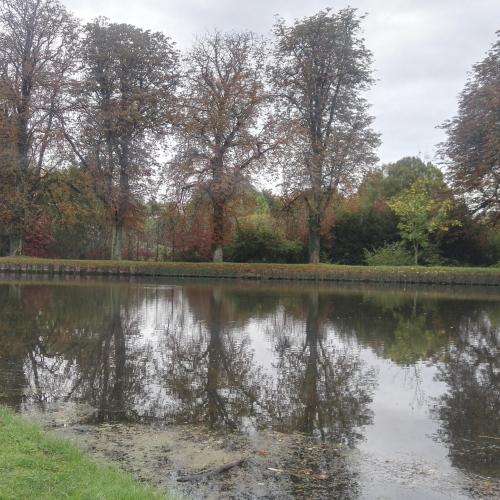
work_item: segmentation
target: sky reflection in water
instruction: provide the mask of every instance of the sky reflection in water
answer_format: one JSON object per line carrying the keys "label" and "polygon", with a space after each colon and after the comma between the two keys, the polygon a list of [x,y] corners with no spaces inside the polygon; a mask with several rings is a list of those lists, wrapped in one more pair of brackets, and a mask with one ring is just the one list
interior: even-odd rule
{"label": "sky reflection in water", "polygon": [[[325,443],[341,444],[364,457],[358,465],[363,476],[367,456],[381,463],[395,458],[411,464],[415,461],[453,473],[500,477],[500,300],[496,290],[403,289],[224,282],[173,281],[160,283],[86,282],[32,282],[0,281],[0,402],[25,412],[67,401],[90,404],[92,423],[157,419],[177,424],[190,423],[248,433],[270,428],[285,433],[301,432]],[[373,493],[384,486],[373,481]]]}

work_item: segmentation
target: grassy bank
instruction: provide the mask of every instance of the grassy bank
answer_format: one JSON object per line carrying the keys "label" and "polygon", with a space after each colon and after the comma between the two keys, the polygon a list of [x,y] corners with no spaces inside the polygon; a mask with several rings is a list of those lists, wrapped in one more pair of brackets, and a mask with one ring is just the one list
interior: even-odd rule
{"label": "grassy bank", "polygon": [[81,451],[70,443],[51,436],[43,432],[36,426],[15,415],[9,410],[0,407],[0,498],[7,499],[35,498],[40,499],[66,498],[77,499],[131,499],[154,499],[165,498],[159,491],[135,481],[126,474],[107,466],[97,465]]}
{"label": "grassy bank", "polygon": [[325,281],[347,281],[401,283],[483,285],[500,286],[500,268],[429,267],[388,267],[346,266],[323,264],[314,265],[308,264],[258,264],[163,262],[111,261],[41,259],[20,257],[2,257],[0,261],[0,272],[29,273],[39,273],[51,275],[67,274],[88,275],[114,275],[223,278],[252,279],[267,279]]}

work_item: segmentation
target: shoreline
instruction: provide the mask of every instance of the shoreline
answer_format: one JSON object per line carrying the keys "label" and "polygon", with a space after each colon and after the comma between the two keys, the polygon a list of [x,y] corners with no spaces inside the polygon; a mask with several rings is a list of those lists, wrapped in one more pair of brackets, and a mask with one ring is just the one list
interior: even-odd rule
{"label": "shoreline", "polygon": [[99,462],[89,453],[85,451],[72,440],[58,436],[43,429],[38,425],[0,404],[0,472],[2,476],[0,483],[0,498],[7,498],[98,498],[120,498],[134,500],[170,499],[169,494],[146,482],[141,482],[114,465]]}
{"label": "shoreline", "polygon": [[500,286],[500,268],[434,267],[394,267],[384,266],[376,267],[321,264],[209,263],[125,261],[48,259],[24,257],[0,257],[0,273],[25,275],[40,274],[51,276],[63,275],[84,276],[130,276],[192,278],[213,278],[255,280],[284,280],[318,282],[361,282],[384,283],[462,285]]}

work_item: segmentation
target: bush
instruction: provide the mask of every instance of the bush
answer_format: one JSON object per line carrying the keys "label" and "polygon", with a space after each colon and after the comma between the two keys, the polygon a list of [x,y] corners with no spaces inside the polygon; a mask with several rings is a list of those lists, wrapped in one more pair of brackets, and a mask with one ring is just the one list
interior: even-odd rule
{"label": "bush", "polygon": [[[173,261],[180,262],[207,262],[211,260],[209,256],[203,254],[197,249],[186,249],[184,250],[176,251],[173,256]],[[165,262],[170,259],[164,258]]]}
{"label": "bush", "polygon": [[343,209],[339,211],[332,230],[333,242],[330,255],[331,261],[341,264],[360,264],[364,262],[364,248],[378,248],[386,243],[399,240],[396,217],[388,207],[383,205],[377,208],[370,206],[369,210],[365,208]]}
{"label": "bush", "polygon": [[55,241],[52,229],[52,223],[49,217],[45,215],[42,215],[31,220],[25,232],[23,250],[25,255],[35,257],[45,257],[47,258],[54,257],[54,250],[53,252]]}
{"label": "bush", "polygon": [[370,266],[402,266],[413,265],[414,261],[412,254],[405,248],[404,244],[400,242],[387,244],[372,251],[365,249],[364,252],[365,262]]}
{"label": "bush", "polygon": [[429,266],[448,266],[454,264],[450,259],[446,259],[441,256],[439,248],[436,244],[431,243],[425,248],[421,249],[419,257],[419,263]]}
{"label": "bush", "polygon": [[282,238],[271,229],[264,227],[247,227],[245,228],[238,228],[234,240],[227,249],[227,254],[228,260],[236,262],[262,262],[285,263],[296,263],[303,262],[305,257],[305,250],[304,246],[301,242],[288,240]]}

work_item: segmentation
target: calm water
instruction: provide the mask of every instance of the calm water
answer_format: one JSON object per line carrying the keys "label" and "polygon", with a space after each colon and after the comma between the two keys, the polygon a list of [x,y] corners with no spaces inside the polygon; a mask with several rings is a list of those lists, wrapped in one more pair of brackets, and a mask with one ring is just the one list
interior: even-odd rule
{"label": "calm water", "polygon": [[[227,282],[171,281],[150,283],[65,281],[4,281],[0,281],[0,401],[23,413],[46,411],[61,403],[85,404],[92,409],[87,419],[93,424],[108,422],[167,422],[171,424],[192,424],[251,435],[270,429],[287,434],[306,434],[324,445],[347,450],[354,480],[347,487],[345,498],[461,498],[489,496],[500,478],[500,294],[495,289],[406,289]],[[321,468],[330,467],[326,451]]]}

